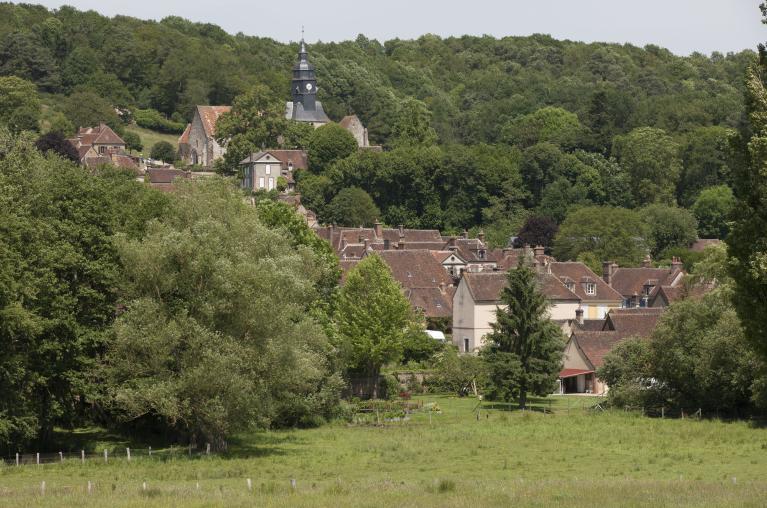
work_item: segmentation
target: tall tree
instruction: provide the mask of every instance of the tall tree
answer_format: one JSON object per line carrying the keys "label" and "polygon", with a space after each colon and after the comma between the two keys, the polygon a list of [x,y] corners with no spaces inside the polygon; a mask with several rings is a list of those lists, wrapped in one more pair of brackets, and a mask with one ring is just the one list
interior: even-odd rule
{"label": "tall tree", "polygon": [[562,365],[564,338],[560,326],[550,320],[548,301],[540,289],[538,278],[522,256],[519,266],[508,273],[506,286],[501,293],[501,301],[505,307],[496,309],[496,320],[492,325],[493,330],[486,338],[488,342],[480,353],[488,366],[488,394],[491,399],[510,401],[517,398],[520,408],[526,408],[528,393],[543,396],[551,394]]}
{"label": "tall tree", "polygon": [[350,270],[344,284],[339,292],[334,317],[336,336],[336,344],[340,351],[346,367],[349,372],[363,375],[369,378],[377,378],[382,367],[387,363],[399,360],[403,352],[407,335],[414,332],[415,320],[408,301],[403,295],[401,287],[394,279],[389,268],[378,255],[373,254],[366,257]]}
{"label": "tall tree", "polygon": [[[738,157],[733,168],[734,193],[737,200],[732,228],[727,238],[731,260],[731,273],[735,281],[734,303],[749,338],[762,355],[767,359],[767,315],[764,311],[764,303],[767,299],[767,174],[764,170],[767,163],[767,49],[764,45],[759,45],[759,61],[749,66],[746,77],[746,93],[745,98],[748,123],[734,141],[734,150]],[[767,22],[767,6],[761,5]]]}
{"label": "tall tree", "polygon": [[326,170],[335,162],[346,158],[356,152],[358,147],[356,140],[351,133],[336,123],[329,123],[318,128],[308,137],[308,153],[310,169],[315,173],[321,173]]}
{"label": "tall tree", "polygon": [[331,222],[338,225],[351,227],[364,226],[370,227],[380,216],[380,211],[371,198],[368,193],[361,189],[354,187],[343,189],[331,200],[326,209],[326,218]]}

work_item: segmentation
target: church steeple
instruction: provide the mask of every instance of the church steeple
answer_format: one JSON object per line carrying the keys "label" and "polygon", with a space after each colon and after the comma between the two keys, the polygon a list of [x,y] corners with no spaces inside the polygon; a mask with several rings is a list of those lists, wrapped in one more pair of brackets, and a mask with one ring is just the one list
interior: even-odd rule
{"label": "church steeple", "polygon": [[302,31],[302,38],[300,44],[297,63],[294,65],[291,86],[292,103],[288,104],[286,116],[290,119],[318,124],[326,123],[330,121],[325,113],[320,102],[316,100],[318,90],[315,69],[308,59],[308,54]]}

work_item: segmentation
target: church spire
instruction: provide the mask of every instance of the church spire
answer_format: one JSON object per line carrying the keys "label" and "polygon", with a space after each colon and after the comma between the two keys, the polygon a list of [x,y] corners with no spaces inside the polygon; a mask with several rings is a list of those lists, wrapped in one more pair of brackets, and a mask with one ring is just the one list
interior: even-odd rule
{"label": "church spire", "polygon": [[289,117],[295,120],[311,122],[315,124],[327,123],[329,120],[323,110],[321,104],[316,99],[318,89],[314,65],[309,62],[307,49],[304,38],[303,26],[298,56],[298,61],[294,66],[291,87],[292,104],[289,108]]}

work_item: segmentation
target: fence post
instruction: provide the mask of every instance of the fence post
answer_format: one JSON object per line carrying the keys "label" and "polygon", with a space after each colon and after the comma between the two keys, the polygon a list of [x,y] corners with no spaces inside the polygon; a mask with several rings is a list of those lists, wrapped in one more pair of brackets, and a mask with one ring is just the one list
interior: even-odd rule
{"label": "fence post", "polygon": [[91,481],[88,481],[87,484],[87,493],[90,495],[92,491],[92,485]]}
{"label": "fence post", "polygon": [[664,419],[665,415],[665,408],[663,405],[661,408],[661,418]]}
{"label": "fence post", "polygon": [[20,463],[19,458],[19,454],[20,453],[16,452],[16,466],[19,466]]}
{"label": "fence post", "polygon": [[293,490],[296,490],[297,486],[297,483],[295,479],[291,479],[291,486]]}
{"label": "fence post", "polygon": [[210,443],[206,443],[206,455],[210,455],[210,450],[211,446]]}
{"label": "fence post", "polygon": [[63,453],[61,450],[59,453],[60,458],[60,462],[63,463],[64,459],[63,457]]}
{"label": "fence post", "polygon": [[129,462],[131,461],[131,457],[130,448],[126,448],[126,453],[128,463]]}
{"label": "fence post", "polygon": [[681,419],[683,420],[685,416],[683,408],[681,408]]}
{"label": "fence post", "polygon": [[248,491],[252,491],[252,482],[251,478],[247,478],[246,483],[247,483],[247,487]]}
{"label": "fence post", "polygon": [[41,484],[41,495],[43,496],[45,495],[46,485],[45,481],[42,481]]}
{"label": "fence post", "polygon": [[36,465],[40,466],[40,454],[38,451],[36,454]]}
{"label": "fence post", "polygon": [[152,454],[152,448],[153,447],[149,446],[149,455],[151,458]]}
{"label": "fence post", "polygon": [[188,452],[190,458],[192,455],[192,446],[191,441],[188,446]]}
{"label": "fence post", "polygon": [[104,459],[105,463],[108,463],[108,452],[106,448],[104,450]]}
{"label": "fence post", "polygon": [[85,454],[84,450],[81,450],[81,463],[84,464],[85,462]]}

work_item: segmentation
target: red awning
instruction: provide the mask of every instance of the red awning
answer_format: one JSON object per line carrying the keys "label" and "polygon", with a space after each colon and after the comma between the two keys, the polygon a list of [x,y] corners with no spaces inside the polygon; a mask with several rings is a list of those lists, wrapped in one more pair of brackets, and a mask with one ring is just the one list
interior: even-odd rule
{"label": "red awning", "polygon": [[596,372],[592,370],[574,369],[564,369],[560,372],[559,377],[561,379],[575,377],[579,375],[590,374]]}

